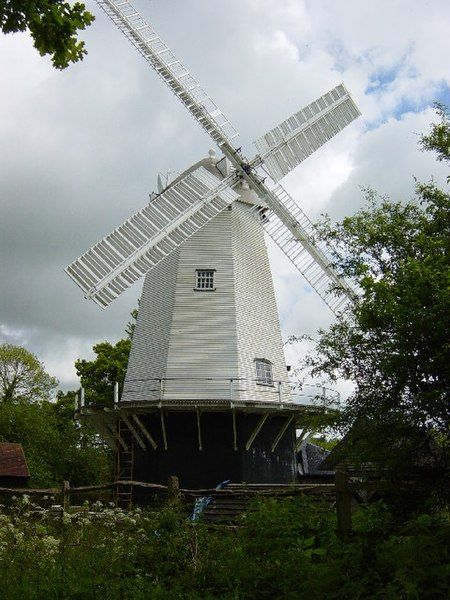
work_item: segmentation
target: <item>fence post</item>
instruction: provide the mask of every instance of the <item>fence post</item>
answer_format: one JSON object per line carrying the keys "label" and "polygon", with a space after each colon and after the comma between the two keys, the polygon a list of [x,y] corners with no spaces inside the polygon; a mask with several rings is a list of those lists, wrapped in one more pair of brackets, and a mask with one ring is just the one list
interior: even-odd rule
{"label": "fence post", "polygon": [[179,494],[179,480],[177,476],[169,476],[168,480],[167,493],[167,497],[172,500],[176,500],[178,498]]}
{"label": "fence post", "polygon": [[348,483],[348,476],[346,472],[341,470],[336,470],[335,477],[336,508],[337,512],[337,532],[338,536],[343,542],[348,543],[350,539],[352,528],[351,501],[351,491]]}
{"label": "fence post", "polygon": [[61,491],[62,501],[62,505],[64,512],[65,510],[66,512],[70,505],[70,482],[68,481],[63,481],[62,484]]}

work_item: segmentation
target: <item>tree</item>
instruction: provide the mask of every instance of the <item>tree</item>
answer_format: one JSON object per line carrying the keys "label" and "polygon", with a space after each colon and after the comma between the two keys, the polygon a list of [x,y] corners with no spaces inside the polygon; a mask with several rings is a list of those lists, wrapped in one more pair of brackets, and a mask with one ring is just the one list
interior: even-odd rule
{"label": "tree", "polygon": [[[444,105],[439,103],[435,103],[437,115],[439,116],[440,122],[433,125],[429,135],[423,135],[420,141],[421,150],[437,152],[437,161],[449,161],[450,157],[450,129],[449,125],[448,112]],[[450,182],[450,176],[449,175],[446,182]]]}
{"label": "tree", "polygon": [[130,315],[132,319],[131,321],[127,323],[125,330],[128,339],[132,340],[136,324],[136,320],[138,315],[138,309],[136,308],[131,311]]}
{"label": "tree", "polygon": [[31,475],[30,485],[45,487],[58,484],[65,479],[76,485],[90,484],[109,477],[110,456],[108,451],[93,429],[85,424],[75,423],[73,417],[75,402],[75,392],[57,393],[55,398],[52,393],[57,385],[57,380],[46,373],[42,365],[34,355],[24,348],[2,343],[0,347],[0,441],[19,443],[23,445]]}
{"label": "tree", "polygon": [[60,484],[64,480],[69,480],[72,485],[88,485],[110,479],[111,454],[92,428],[84,423],[80,424],[73,420],[75,392],[62,393],[58,392],[56,401],[51,402],[31,403],[21,400],[15,403],[0,403],[0,441],[19,443],[23,445],[31,475],[30,486],[47,487]]}
{"label": "tree", "polygon": [[83,359],[78,359],[75,363],[77,374],[80,378],[82,387],[85,388],[86,400],[88,402],[111,405],[113,401],[114,391],[114,383],[119,382],[119,391],[122,391],[126,373],[131,346],[131,340],[134,330],[138,312],[135,308],[131,313],[132,320],[126,325],[125,333],[128,334],[126,338],[120,340],[115,344],[106,341],[95,345],[93,349],[96,355],[95,359],[91,361]]}
{"label": "tree", "polygon": [[49,54],[54,67],[64,70],[69,64],[82,60],[86,52],[84,42],[77,39],[77,32],[84,29],[93,22],[94,16],[85,10],[85,5],[79,2],[72,4],[63,0],[0,0],[0,26],[3,33],[9,33],[29,31],[34,41],[34,46],[42,56]]}
{"label": "tree", "polygon": [[[328,219],[321,227],[323,235],[338,247],[335,257],[336,267],[360,289],[359,299],[326,331],[321,331],[315,354],[309,361],[314,374],[326,375],[333,379],[340,377],[355,381],[355,389],[348,400],[342,423],[347,427],[359,419],[371,424],[373,435],[365,436],[371,453],[384,453],[384,459],[397,453],[401,445],[408,446],[409,464],[420,460],[418,454],[434,435],[438,435],[444,449],[449,443],[450,408],[448,400],[449,378],[449,307],[450,195],[432,182],[416,184],[416,202],[392,202],[367,189],[367,207],[334,226]],[[442,107],[437,107],[441,123],[432,125],[430,135],[421,137],[421,145],[426,150],[436,152],[439,160],[450,161],[450,126],[448,114]]]}
{"label": "tree", "polygon": [[86,400],[89,403],[97,403],[111,405],[113,401],[114,387],[115,382],[119,382],[119,389],[122,390],[125,378],[129,355],[131,348],[131,339],[121,339],[114,345],[108,342],[102,342],[93,346],[96,358],[91,361],[80,359],[76,361],[75,366],[83,388],[85,388]]}
{"label": "tree", "polygon": [[0,402],[5,403],[11,403],[23,400],[30,402],[34,402],[49,399],[53,390],[57,385],[57,380],[46,373],[43,366],[39,361],[37,357],[24,348],[8,344],[2,344],[0,347]]}

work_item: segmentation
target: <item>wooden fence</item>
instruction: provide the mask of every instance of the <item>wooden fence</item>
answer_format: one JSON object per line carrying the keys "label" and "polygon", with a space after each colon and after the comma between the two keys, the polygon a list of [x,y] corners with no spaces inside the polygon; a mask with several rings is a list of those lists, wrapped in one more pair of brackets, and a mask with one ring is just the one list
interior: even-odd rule
{"label": "wooden fence", "polygon": [[[361,484],[354,485],[345,472],[337,471],[334,483],[325,483],[261,484],[234,484],[220,490],[221,496],[231,498],[244,495],[248,498],[255,497],[273,497],[277,498],[290,497],[303,494],[317,498],[325,498],[335,505],[337,513],[337,533],[343,541],[347,541],[351,538],[352,526],[352,501],[356,489],[361,490]],[[70,507],[70,496],[117,490],[121,485],[146,490],[152,490],[170,497],[180,497],[191,499],[217,494],[217,489],[190,489],[180,488],[178,484],[178,477],[169,477],[168,485],[126,480],[120,480],[110,483],[86,486],[71,487],[69,481],[64,481],[60,487],[35,489],[31,488],[20,488],[0,487],[0,496],[34,496],[38,497],[53,496],[60,501],[61,506],[66,510]]]}

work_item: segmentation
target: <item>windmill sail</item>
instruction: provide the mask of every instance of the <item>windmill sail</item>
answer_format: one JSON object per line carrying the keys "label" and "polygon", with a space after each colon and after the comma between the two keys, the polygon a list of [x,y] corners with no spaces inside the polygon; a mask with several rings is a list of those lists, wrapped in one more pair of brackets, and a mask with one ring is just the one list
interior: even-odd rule
{"label": "windmill sail", "polygon": [[188,238],[238,198],[238,194],[229,187],[229,178],[220,180],[203,167],[199,167],[171,186],[148,205],[138,212],[67,267],[66,272],[85,293],[86,297],[92,299],[104,309],[126,289],[168,255]]}
{"label": "windmill sail", "polygon": [[220,145],[230,141],[239,134],[226,117],[181,62],[161,39],[152,26],[144,20],[140,14],[128,0],[97,0],[98,4],[153,68],[211,137]]}
{"label": "windmill sail", "polygon": [[332,264],[332,248],[322,240],[318,239],[317,231],[313,224],[282,186],[280,185],[270,192],[270,197],[266,197],[268,204],[273,206],[276,211],[265,212],[261,207],[258,212],[264,212],[262,220],[264,229],[288,257],[313,288],[331,309],[335,313],[339,312],[349,301],[355,299],[356,293],[343,278],[337,273]]}
{"label": "windmill sail", "polygon": [[345,87],[342,83],[280,124],[256,141],[255,144],[262,160],[274,181],[278,182],[305,159],[349,124],[360,115],[359,111]]}

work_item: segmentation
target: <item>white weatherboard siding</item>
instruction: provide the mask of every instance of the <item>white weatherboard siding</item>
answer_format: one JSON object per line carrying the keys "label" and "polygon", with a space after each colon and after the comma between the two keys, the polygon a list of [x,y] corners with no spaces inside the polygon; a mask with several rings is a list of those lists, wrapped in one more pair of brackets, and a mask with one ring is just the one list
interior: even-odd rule
{"label": "white weatherboard siding", "polygon": [[[231,377],[237,377],[238,371],[236,316],[233,269],[232,232],[232,212],[226,209],[185,243],[181,249],[176,285],[174,309],[170,334],[167,370],[167,378],[188,378],[178,385],[168,382],[166,390],[170,397],[184,398],[188,395],[198,399],[229,398],[229,385],[227,380]],[[215,269],[215,291],[195,291],[196,269]],[[206,378],[212,378],[217,381],[205,381]]]}
{"label": "white weatherboard siding", "polygon": [[[272,364],[274,387],[258,385],[254,382],[246,384],[245,391],[241,392],[241,400],[278,400],[278,390],[277,381],[287,381],[287,375],[276,302],[267,250],[265,244],[263,227],[249,213],[252,207],[236,201],[233,205],[232,220],[233,247],[237,337],[239,368],[239,376],[247,381],[255,379],[255,358],[268,359]],[[288,386],[283,385],[281,400],[286,401],[291,400]]]}
{"label": "white weatherboard siding", "polygon": [[[230,400],[230,379],[236,380],[233,385],[233,400],[279,400],[277,387],[255,385],[255,358],[266,359],[272,362],[274,380],[286,380],[286,372],[276,304],[263,230],[259,223],[249,213],[251,205],[236,201],[229,210],[223,211],[188,240],[173,254],[146,275],[133,342],[122,401],[142,401],[160,398],[159,384],[151,379],[164,379],[162,400]],[[196,269],[215,270],[215,291],[195,291]],[[281,399],[290,400],[289,394],[285,391]]]}
{"label": "white weatherboard siding", "polygon": [[151,380],[166,377],[166,373],[169,339],[175,295],[176,279],[180,250],[177,249],[153,269],[145,278],[131,350],[122,399],[130,401],[139,401],[159,398],[159,383]]}

